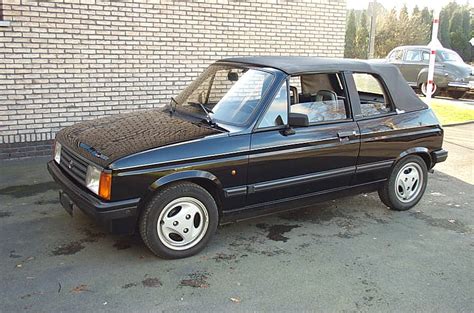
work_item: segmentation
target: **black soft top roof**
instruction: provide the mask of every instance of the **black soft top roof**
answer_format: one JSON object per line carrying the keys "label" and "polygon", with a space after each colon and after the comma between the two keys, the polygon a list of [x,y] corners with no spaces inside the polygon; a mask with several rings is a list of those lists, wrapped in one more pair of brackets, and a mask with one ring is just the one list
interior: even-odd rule
{"label": "black soft top roof", "polygon": [[365,61],[351,59],[329,58],[296,56],[257,56],[255,57],[245,57],[229,58],[218,61],[223,62],[242,63],[262,67],[269,67],[278,69],[290,75],[301,74],[320,71],[333,70],[370,71],[372,65]]}
{"label": "black soft top roof", "polygon": [[255,57],[245,57],[229,58],[223,59],[217,62],[222,62],[239,63],[253,66],[274,68],[282,71],[290,75],[332,71],[341,71],[364,72],[375,74],[381,77],[386,85],[395,105],[399,110],[410,111],[414,111],[429,108],[423,101],[421,101],[404,79],[397,67],[382,60],[377,60],[371,61],[348,59],[295,56],[257,56]]}

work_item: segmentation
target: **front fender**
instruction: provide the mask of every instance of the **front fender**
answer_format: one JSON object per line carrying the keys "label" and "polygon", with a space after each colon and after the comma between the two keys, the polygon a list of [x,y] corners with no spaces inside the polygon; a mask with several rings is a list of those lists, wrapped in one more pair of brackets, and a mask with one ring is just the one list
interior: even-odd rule
{"label": "front fender", "polygon": [[[437,86],[443,88],[447,87],[449,81],[448,77],[444,75],[445,71],[441,68],[437,68],[435,67],[434,77],[434,81]],[[428,73],[428,67],[424,67],[419,73],[417,79],[417,86],[419,86],[427,81]]]}
{"label": "front fender", "polygon": [[195,179],[202,179],[212,183],[222,191],[222,185],[218,178],[210,172],[198,170],[188,170],[186,171],[182,171],[169,174],[160,178],[154,182],[150,186],[150,190],[153,191],[163,186],[174,182]]}

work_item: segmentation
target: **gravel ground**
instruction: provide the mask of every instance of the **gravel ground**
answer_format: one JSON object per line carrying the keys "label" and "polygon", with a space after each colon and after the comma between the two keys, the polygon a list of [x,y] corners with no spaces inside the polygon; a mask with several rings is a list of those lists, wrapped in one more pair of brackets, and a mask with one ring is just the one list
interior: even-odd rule
{"label": "gravel ground", "polygon": [[57,188],[47,173],[44,158],[0,162],[0,282],[1,312],[51,312],[104,311],[127,312],[184,311],[292,311],[309,310],[331,312],[468,312],[474,311],[473,170],[473,124],[446,128],[446,147],[450,152],[449,160],[430,175],[427,191],[419,205],[407,212],[393,212],[384,207],[375,194],[366,194],[316,205],[310,208],[220,227],[215,237],[203,252],[191,258],[170,261],[158,259],[148,252],[139,237],[122,237],[107,234],[79,212],[72,219],[61,207],[57,200]]}

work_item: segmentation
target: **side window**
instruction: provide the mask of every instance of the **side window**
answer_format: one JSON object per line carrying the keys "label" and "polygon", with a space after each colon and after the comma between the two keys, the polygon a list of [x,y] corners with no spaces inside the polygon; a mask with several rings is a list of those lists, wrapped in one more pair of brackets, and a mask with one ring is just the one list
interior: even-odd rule
{"label": "side window", "polygon": [[388,113],[392,111],[392,107],[390,103],[388,95],[379,78],[371,74],[365,73],[354,73],[353,76],[357,90],[359,95],[361,108],[361,112],[363,117],[375,116],[375,115],[384,114]]}
{"label": "side window", "polygon": [[428,51],[424,51],[423,50],[422,55],[423,62],[429,62],[430,57],[430,53]]}
{"label": "side window", "polygon": [[259,125],[259,128],[265,128],[283,125],[286,125],[288,121],[288,99],[287,82],[283,83],[273,101],[265,113],[264,116]]}
{"label": "side window", "polygon": [[350,116],[346,99],[347,99],[341,77],[339,73],[322,73],[318,74],[310,74],[292,77],[290,80],[292,93],[298,95],[291,100],[290,113],[301,113],[307,115],[310,124],[325,122],[345,120]]}
{"label": "side window", "polygon": [[406,54],[406,61],[411,62],[421,62],[422,60],[422,51],[420,50],[408,50]]}
{"label": "side window", "polygon": [[388,56],[389,61],[401,61],[403,56],[403,50],[397,49],[399,50],[394,50],[391,54],[390,52],[389,58]]}

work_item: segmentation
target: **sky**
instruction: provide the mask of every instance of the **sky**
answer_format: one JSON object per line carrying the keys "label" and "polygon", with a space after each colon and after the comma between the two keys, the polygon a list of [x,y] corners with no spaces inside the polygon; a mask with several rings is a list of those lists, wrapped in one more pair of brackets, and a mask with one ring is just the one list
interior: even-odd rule
{"label": "sky", "polygon": [[[395,7],[399,10],[405,3],[409,10],[412,10],[415,5],[418,5],[419,8],[422,8],[426,6],[433,10],[436,6],[441,7],[454,0],[413,0],[409,1],[405,0],[377,0],[377,2],[382,4],[386,9],[390,9]],[[374,0],[347,0],[347,9],[367,9],[369,2],[372,2]],[[455,0],[459,4],[469,4],[470,6],[474,6],[474,0]]]}

